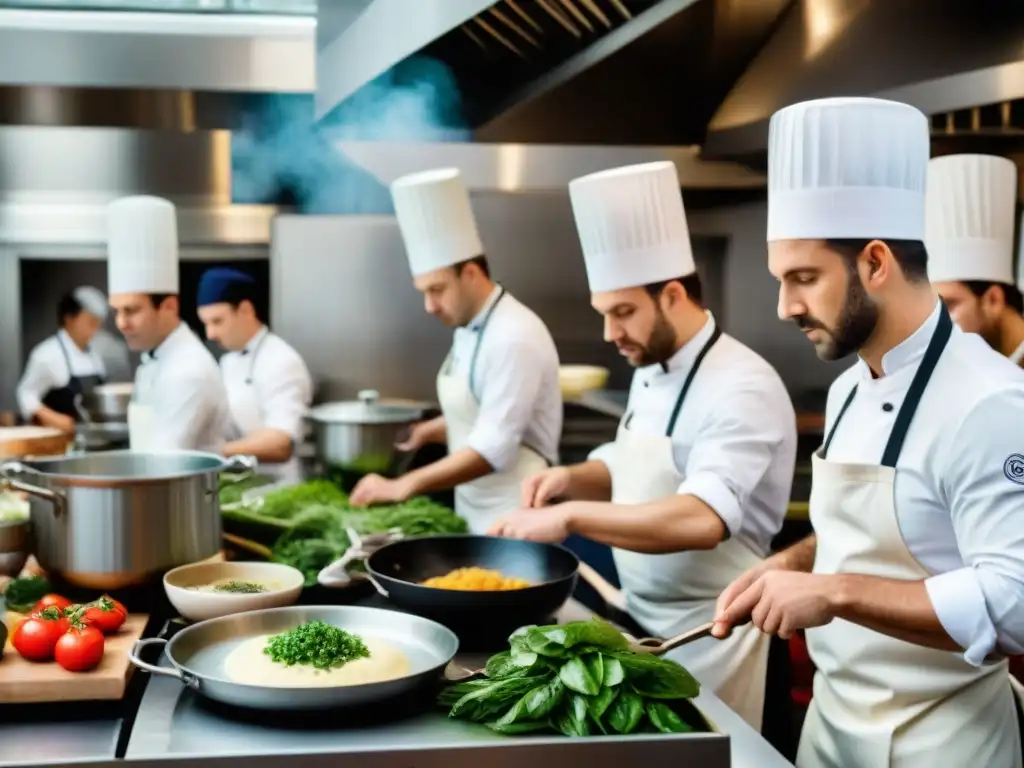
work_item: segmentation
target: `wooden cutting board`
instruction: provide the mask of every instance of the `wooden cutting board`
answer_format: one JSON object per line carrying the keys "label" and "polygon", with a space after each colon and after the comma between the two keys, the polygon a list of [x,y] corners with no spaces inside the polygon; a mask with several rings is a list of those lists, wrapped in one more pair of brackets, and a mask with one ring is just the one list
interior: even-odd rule
{"label": "wooden cutting board", "polygon": [[65,433],[60,430],[47,427],[35,426],[12,426],[10,427],[0,427],[0,459],[17,458],[28,456],[47,456],[64,454],[73,439],[73,435]]}
{"label": "wooden cutting board", "polygon": [[[22,658],[13,647],[9,636],[0,666],[0,703],[41,703],[98,700],[118,700],[123,697],[127,683],[135,668],[128,660],[128,654],[133,644],[144,632],[148,619],[146,614],[132,614],[117,634],[106,637],[104,656],[99,666],[90,672],[75,673],[66,671],[55,662],[31,662]],[[11,636],[17,623],[24,617],[8,611],[5,621]]]}

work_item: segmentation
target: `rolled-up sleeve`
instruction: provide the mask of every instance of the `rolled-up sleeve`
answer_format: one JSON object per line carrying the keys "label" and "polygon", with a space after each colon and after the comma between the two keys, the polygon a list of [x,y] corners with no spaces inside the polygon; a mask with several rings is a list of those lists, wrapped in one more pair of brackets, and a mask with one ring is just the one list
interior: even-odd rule
{"label": "rolled-up sleeve", "polygon": [[771,466],[774,456],[787,439],[787,430],[795,432],[795,422],[790,401],[775,403],[772,395],[777,387],[761,386],[754,380],[732,391],[722,393],[719,403],[704,421],[689,453],[685,469],[685,479],[678,488],[678,494],[694,496],[712,508],[722,520],[732,537],[738,534],[743,525],[744,511],[750,498]]}
{"label": "rolled-up sleeve", "polygon": [[479,415],[466,445],[481,455],[496,472],[504,471],[514,460],[528,425],[533,417],[542,383],[542,370],[535,348],[526,340],[512,340],[502,345],[499,352],[488,358],[485,375],[477,384],[480,401]]}
{"label": "rolled-up sleeve", "polygon": [[979,666],[994,651],[1012,654],[1024,654],[1024,389],[1014,389],[988,396],[970,411],[952,440],[952,448],[942,479],[943,491],[947,499],[963,567],[926,579],[925,586],[938,618],[951,638],[964,648],[966,661]]}
{"label": "rolled-up sleeve", "polygon": [[45,347],[37,347],[30,355],[22,376],[16,389],[16,398],[21,415],[26,421],[31,419],[43,404],[42,400],[49,391],[63,385],[68,382],[58,382],[54,366],[48,361]]}
{"label": "rolled-up sleeve", "polygon": [[300,441],[303,435],[303,419],[312,400],[312,381],[308,370],[300,358],[293,358],[274,373],[274,377],[263,386],[260,393],[264,427],[285,433],[294,441]]}

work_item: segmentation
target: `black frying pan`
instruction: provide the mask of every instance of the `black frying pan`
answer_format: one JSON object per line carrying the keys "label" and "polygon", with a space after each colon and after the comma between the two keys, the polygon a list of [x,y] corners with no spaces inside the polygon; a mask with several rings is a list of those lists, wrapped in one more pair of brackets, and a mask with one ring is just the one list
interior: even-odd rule
{"label": "black frying pan", "polygon": [[[505,638],[521,625],[547,623],[573,593],[578,577],[579,559],[570,550],[558,545],[478,535],[420,536],[401,540],[378,549],[366,559],[366,567],[376,586],[396,607],[434,620],[452,629],[461,638]],[[474,566],[500,571],[504,576],[526,579],[532,586],[517,590],[476,592],[444,589],[422,586],[423,580],[444,575],[457,568]]]}

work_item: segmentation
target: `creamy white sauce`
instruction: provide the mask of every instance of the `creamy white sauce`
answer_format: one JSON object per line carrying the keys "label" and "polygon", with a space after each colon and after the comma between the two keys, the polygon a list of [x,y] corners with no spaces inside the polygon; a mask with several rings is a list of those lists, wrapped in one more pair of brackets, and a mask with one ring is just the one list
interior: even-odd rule
{"label": "creamy white sauce", "polygon": [[411,666],[407,656],[399,649],[385,641],[369,637],[362,637],[363,641],[370,653],[370,657],[351,661],[338,668],[323,670],[304,664],[288,666],[273,661],[264,651],[268,640],[274,635],[262,635],[244,641],[229,653],[224,662],[224,671],[228,679],[237,683],[269,687],[291,688],[348,686],[380,682],[404,677],[410,674]]}

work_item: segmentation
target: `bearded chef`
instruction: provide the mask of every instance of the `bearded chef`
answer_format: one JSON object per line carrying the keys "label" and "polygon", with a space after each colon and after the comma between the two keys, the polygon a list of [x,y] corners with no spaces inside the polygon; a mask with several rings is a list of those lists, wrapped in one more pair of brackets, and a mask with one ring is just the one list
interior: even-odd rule
{"label": "bearded chef", "polygon": [[752,568],[725,591],[719,601],[717,636],[746,616],[765,632],[786,637],[805,627],[810,655],[818,670],[796,760],[800,768],[934,768],[939,765],[1020,768],[1022,748],[1005,654],[1024,652],[1024,484],[1024,378],[1012,363],[995,353],[977,336],[959,331],[928,279],[928,257],[924,244],[929,121],[922,113],[904,104],[873,99],[843,98],[798,103],[774,114],[769,131],[768,254],[770,271],[780,281],[779,314],[802,328],[823,360],[837,360],[857,352],[857,362],[837,379],[828,393],[825,441],[814,457],[810,515],[815,535]]}
{"label": "bearded chef", "polygon": [[[636,368],[626,411],[615,441],[596,450],[586,463],[543,471],[524,483],[523,508],[501,519],[490,531],[501,536],[555,542],[575,533],[612,547],[629,614],[649,636],[669,637],[712,620],[719,591],[769,554],[772,537],[781,529],[793,480],[797,438],[794,408],[778,373],[756,353],[725,333],[701,303],[701,283],[696,272],[676,167],[670,161],[615,169],[576,179],[568,186],[587,269],[592,305],[604,318],[605,335]],[[723,642],[707,638],[674,651],[672,655],[756,729],[761,725],[769,638],[748,625]],[[562,497],[572,500],[541,509]]]}
{"label": "bearded chef", "polygon": [[259,459],[261,471],[279,480],[298,483],[301,479],[299,462],[294,450],[303,438],[304,416],[312,400],[313,386],[310,373],[298,352],[284,340],[269,330],[256,310],[258,286],[254,278],[235,269],[211,268],[201,275],[197,295],[197,310],[209,340],[216,342],[227,350],[219,361],[231,411],[231,428],[222,451],[225,456],[250,455]]}
{"label": "bearded chef", "polygon": [[167,200],[146,196],[133,196],[114,201],[108,208],[108,281],[111,307],[115,310],[117,326],[132,350],[142,352],[142,361],[135,374],[133,397],[127,413],[132,451],[154,452],[185,449],[220,452],[229,417],[227,398],[215,358],[179,316],[178,248],[175,207]]}
{"label": "bearded chef", "polygon": [[953,319],[963,331],[979,334],[996,350],[1020,366],[1024,358],[1024,323],[1022,297],[1014,281],[1014,240],[1018,179],[1017,168],[1011,160],[997,156],[965,154],[933,158],[928,165],[926,204],[926,245],[929,256],[928,272],[930,280],[944,301]]}
{"label": "bearded chef", "polygon": [[441,169],[402,177],[391,185],[395,209],[417,291],[423,293],[425,310],[455,330],[452,348],[437,376],[437,394],[443,415],[416,426],[402,450],[414,450],[429,442],[448,442],[448,457],[392,480],[371,474],[360,481],[351,494],[352,503],[395,502],[420,494],[454,487],[456,512],[466,519],[472,532],[484,533],[499,515],[518,506],[520,482],[556,461],[563,416],[556,345],[542,320],[491,278],[464,181],[457,169]]}

